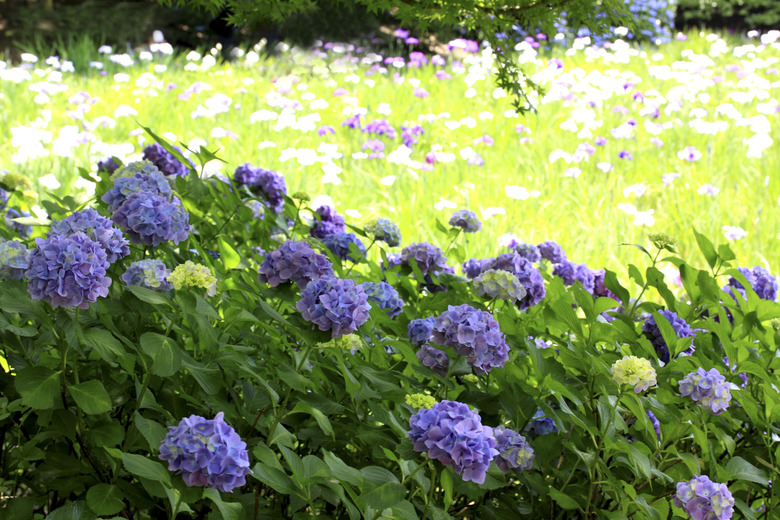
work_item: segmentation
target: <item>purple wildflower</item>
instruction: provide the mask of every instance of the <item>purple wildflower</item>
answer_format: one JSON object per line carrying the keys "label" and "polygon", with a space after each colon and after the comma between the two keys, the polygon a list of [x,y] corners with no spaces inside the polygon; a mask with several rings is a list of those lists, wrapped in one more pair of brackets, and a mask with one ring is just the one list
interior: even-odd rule
{"label": "purple wildflower", "polygon": [[371,134],[380,135],[384,135],[391,139],[395,138],[397,134],[395,130],[386,119],[376,119],[378,120],[373,120],[366,124],[366,125],[362,130],[362,132]]}
{"label": "purple wildflower", "polygon": [[97,165],[97,173],[106,172],[110,175],[114,173],[121,165],[114,157],[109,157],[99,161]]}
{"label": "purple wildflower", "polygon": [[473,308],[467,304],[457,306],[448,306],[448,310],[437,317],[434,324],[431,340],[437,344],[453,348],[456,354],[466,357],[468,362],[474,369],[477,374],[487,373],[494,368],[501,368],[508,360],[509,348],[497,322],[490,313]]}
{"label": "purple wildflower", "polygon": [[650,421],[656,434],[658,441],[662,440],[661,439],[661,430],[660,423],[656,416],[651,410],[647,410],[646,415]]}
{"label": "purple wildflower", "polygon": [[368,320],[371,306],[368,302],[368,297],[364,290],[351,279],[342,279],[331,276],[326,276],[310,282],[302,291],[300,300],[296,303],[296,308],[301,312],[304,319],[315,324],[323,331],[330,330],[334,339],[353,332]]}
{"label": "purple wildflower", "polygon": [[278,249],[266,253],[264,259],[259,268],[258,280],[273,287],[291,280],[300,287],[304,287],[311,281],[321,277],[333,275],[332,265],[326,256],[317,253],[304,241],[288,241],[280,245]]}
{"label": "purple wildflower", "polygon": [[446,258],[438,247],[432,245],[424,242],[410,244],[402,249],[399,260],[402,265],[411,267],[411,259],[415,260],[425,280],[419,282],[431,283],[430,276],[436,276],[443,272],[447,272]]}

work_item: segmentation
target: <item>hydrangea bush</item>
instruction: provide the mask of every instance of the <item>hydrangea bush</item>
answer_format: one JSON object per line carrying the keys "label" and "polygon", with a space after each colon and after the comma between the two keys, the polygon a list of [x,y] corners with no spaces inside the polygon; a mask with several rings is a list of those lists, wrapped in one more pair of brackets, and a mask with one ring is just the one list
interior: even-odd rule
{"label": "hydrangea bush", "polygon": [[[694,231],[706,264],[679,256],[670,241],[638,245],[648,254],[647,266],[629,266],[625,281],[608,269],[591,269],[568,259],[561,246],[551,241],[486,252],[469,261],[462,229],[442,228],[444,249],[400,235],[390,219],[344,221],[356,239],[370,244],[355,262],[343,260],[316,237],[326,221],[342,226],[337,214],[307,206],[308,197],[287,198],[283,174],[244,164],[233,179],[173,174],[162,178],[148,162],[101,171],[93,206],[85,209],[65,201],[26,238],[13,226],[3,227],[0,245],[0,493],[10,498],[0,509],[14,518],[224,518],[495,518],[770,519],[778,508],[778,364],[777,350],[780,313],[774,276],[760,268],[738,269],[728,246],[716,246]],[[661,266],[679,271],[681,288],[667,286]],[[244,199],[255,196],[268,208],[259,220]],[[385,124],[367,124],[365,132],[389,132]]]}

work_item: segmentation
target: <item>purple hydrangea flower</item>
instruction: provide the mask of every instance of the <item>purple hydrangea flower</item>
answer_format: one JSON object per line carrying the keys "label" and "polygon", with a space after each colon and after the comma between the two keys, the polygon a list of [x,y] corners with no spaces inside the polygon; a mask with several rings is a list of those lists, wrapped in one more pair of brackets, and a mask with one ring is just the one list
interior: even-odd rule
{"label": "purple hydrangea flower", "polygon": [[400,256],[400,264],[411,267],[411,259],[415,260],[424,278],[426,283],[430,283],[430,275],[436,276],[441,273],[449,271],[446,262],[446,258],[438,247],[432,245],[424,242],[410,244],[402,249]]}
{"label": "purple hydrangea flower", "polygon": [[651,423],[659,441],[661,440],[661,430],[660,423],[656,416],[651,410],[646,410],[646,416],[650,419]]}
{"label": "purple hydrangea flower", "polygon": [[482,268],[483,271],[491,269],[500,270],[504,270],[512,273],[516,276],[527,292],[524,298],[518,302],[518,306],[523,310],[527,309],[537,304],[543,300],[546,294],[546,288],[544,284],[544,280],[538,268],[535,267],[532,262],[513,252],[499,255],[495,258],[483,261]]}
{"label": "purple hydrangea flower", "polygon": [[16,241],[7,241],[0,238],[0,279],[20,279],[24,278],[25,272],[29,267],[31,253],[23,243]]}
{"label": "purple hydrangea flower", "polygon": [[[659,359],[664,363],[668,363],[670,359],[670,352],[669,347],[665,341],[653,315],[649,315],[643,325],[641,330],[653,345],[657,354]],[[691,337],[691,347],[680,353],[682,356],[692,355],[694,350],[693,339],[696,333],[685,320],[679,317],[675,312],[663,309],[657,312],[666,319],[672,326],[678,338],[684,338]]]}
{"label": "purple hydrangea flower", "polygon": [[384,218],[378,218],[366,224],[364,231],[368,234],[373,236],[373,240],[385,242],[388,246],[393,247],[398,246],[401,241],[401,234],[400,229],[396,223]]}
{"label": "purple hydrangea flower", "polygon": [[700,367],[696,372],[692,372],[686,375],[679,383],[679,391],[682,396],[689,396],[693,401],[698,402],[701,407],[710,411],[714,414],[719,414],[729,406],[731,398],[729,385],[726,381],[724,376],[715,368],[706,371]]}
{"label": "purple hydrangea flower", "polygon": [[538,247],[542,257],[553,264],[564,262],[567,260],[566,254],[560,245],[553,241],[546,241],[538,244]]}
{"label": "purple hydrangea flower", "polygon": [[219,412],[212,421],[196,415],[182,419],[176,427],[171,427],[161,444],[159,458],[168,462],[168,469],[181,475],[186,485],[207,487],[226,492],[245,485],[245,477],[251,471],[246,444],[230,425],[225,422],[223,412]]}
{"label": "purple hydrangea flower", "polygon": [[257,200],[249,199],[245,200],[245,204],[252,212],[252,217],[259,220],[263,220],[265,216],[265,204]]}
{"label": "purple hydrangea flower", "polygon": [[98,173],[106,172],[110,175],[114,173],[122,165],[113,157],[109,157],[99,161],[97,165],[97,169]]}
{"label": "purple hydrangea flower", "polygon": [[431,341],[439,345],[453,348],[458,355],[466,356],[468,362],[474,369],[477,374],[487,373],[494,368],[501,368],[508,360],[509,348],[497,322],[490,313],[474,308],[467,304],[457,306],[449,306],[447,310],[437,317],[434,323]]}
{"label": "purple hydrangea flower", "polygon": [[139,286],[160,292],[171,290],[174,287],[166,280],[171,272],[162,261],[154,259],[147,259],[134,262],[130,264],[124,273],[120,276],[120,280],[128,286]]}
{"label": "purple hydrangea flower", "polygon": [[345,233],[346,229],[344,218],[336,212],[333,207],[326,205],[322,205],[315,210],[320,218],[315,223],[310,232],[311,236],[321,239],[331,235]]}
{"label": "purple hydrangea flower", "polygon": [[[365,246],[359,238],[353,233],[338,233],[324,237],[323,242],[326,247],[335,255],[344,260],[349,260],[353,262],[358,262],[364,255],[366,250]],[[350,247],[353,243],[359,255],[357,257],[351,252]]]}
{"label": "purple hydrangea flower", "polygon": [[130,176],[123,176],[115,178],[113,187],[102,196],[101,200],[108,205],[108,211],[114,213],[127,198],[131,194],[145,191],[155,193],[169,200],[172,198],[172,191],[169,182],[161,172],[160,173],[155,167],[153,171],[141,172],[136,173]]}
{"label": "purple hydrangea flower", "polygon": [[115,180],[122,177],[131,177],[139,173],[148,174],[156,173],[165,176],[151,161],[145,160],[140,161],[135,161],[122,166],[112,174],[112,179]]}
{"label": "purple hydrangea flower", "polygon": [[112,221],[127,232],[132,242],[137,243],[142,243],[148,246],[156,246],[164,242],[171,241],[176,244],[187,239],[190,233],[189,214],[182,208],[177,199],[169,200],[164,196],[151,192],[131,193],[112,216]]}
{"label": "purple hydrangea flower", "polygon": [[[143,153],[143,158],[151,162],[164,174],[170,176],[176,176],[185,177],[188,175],[190,168],[195,168],[194,164],[188,160],[189,165],[186,165],[181,162],[158,143],[154,143],[144,148]],[[177,146],[172,147],[181,153],[181,151]]]}
{"label": "purple hydrangea flower", "polygon": [[685,510],[693,520],[727,520],[732,517],[735,503],[732,495],[726,484],[712,482],[708,476],[696,476],[689,481],[677,483],[674,499],[674,505]]}
{"label": "purple hydrangea flower", "polygon": [[468,233],[475,233],[481,229],[481,223],[475,213],[469,210],[464,209],[454,212],[449,221],[450,226],[459,228]]}
{"label": "purple hydrangea flower", "polygon": [[423,343],[420,347],[416,354],[418,359],[422,365],[430,369],[442,377],[445,377],[449,368],[449,359],[444,351],[438,349],[427,343]]}
{"label": "purple hydrangea flower", "polygon": [[88,308],[88,304],[96,301],[98,297],[107,297],[111,279],[105,275],[109,265],[106,252],[98,242],[94,241],[85,234],[78,232],[66,237],[57,235],[44,239],[36,238],[36,247],[30,256],[29,267],[25,274],[32,299],[48,301],[54,307],[78,307],[84,309]]}
{"label": "purple hydrangea flower", "polygon": [[333,275],[332,265],[326,256],[317,253],[304,241],[288,241],[281,244],[278,249],[266,253],[264,259],[259,268],[258,280],[273,287],[291,280],[303,289],[310,281]]}
{"label": "purple hydrangea flower", "polygon": [[438,460],[446,466],[452,466],[455,472],[460,475],[464,481],[472,481],[478,484],[484,483],[489,464],[498,453],[492,428],[482,425],[480,416],[474,412],[465,404],[454,401],[444,400],[429,409],[421,409],[409,419],[411,429],[408,433],[416,452],[427,452],[430,459]]}
{"label": "purple hydrangea flower", "polygon": [[287,193],[286,183],[284,177],[280,174],[274,171],[262,168],[255,168],[251,163],[245,163],[235,169],[234,176],[235,183],[241,186],[246,186],[254,195],[262,195],[267,201],[270,208],[277,214],[281,212],[284,206],[284,197]]}
{"label": "purple hydrangea flower", "polygon": [[496,442],[496,447],[498,454],[494,459],[497,465],[504,473],[508,473],[510,469],[519,472],[527,470],[532,467],[534,458],[534,451],[528,444],[525,438],[517,432],[504,426],[499,426],[493,429]]}
{"label": "purple hydrangea flower", "polygon": [[411,320],[408,326],[408,335],[413,345],[421,345],[427,342],[431,337],[435,320],[435,317],[424,318]]}
{"label": "purple hydrangea flower", "polygon": [[365,282],[361,284],[363,289],[367,295],[370,302],[386,312],[389,317],[392,318],[400,314],[405,303],[399,296],[398,292],[393,286],[386,282],[382,281],[377,283],[371,282]]}
{"label": "purple hydrangea flower", "polygon": [[18,234],[20,238],[28,238],[32,233],[32,226],[14,222],[13,219],[32,216],[28,212],[14,208],[8,208],[4,216],[4,222],[8,229]]}
{"label": "purple hydrangea flower", "polygon": [[532,244],[524,243],[516,243],[512,249],[519,255],[524,258],[532,262],[536,263],[540,262],[542,257],[540,251],[538,247]]}
{"label": "purple hydrangea flower", "polygon": [[[736,269],[744,276],[754,292],[762,299],[773,301],[777,301],[778,289],[778,283],[775,277],[770,274],[768,270],[760,266],[757,266],[751,269],[742,267]],[[744,288],[741,283],[732,277],[729,277],[728,286],[738,289],[745,297]]]}
{"label": "purple hydrangea flower", "polygon": [[601,269],[597,270],[591,270],[594,278],[594,289],[592,294],[597,297],[607,297],[619,301],[619,298],[613,293],[604,285],[605,277],[605,269]]}
{"label": "purple hydrangea flower", "polygon": [[564,285],[571,286],[576,282],[580,282],[583,288],[588,292],[593,294],[595,287],[595,278],[593,272],[584,264],[577,264],[567,261],[553,264],[553,275],[563,279]]}
{"label": "purple hydrangea flower", "polygon": [[525,430],[532,439],[541,435],[545,435],[551,433],[558,433],[558,429],[557,426],[552,418],[546,417],[541,408],[537,408],[537,412],[532,416],[532,420]]}
{"label": "purple hydrangea flower", "polygon": [[69,236],[80,231],[100,244],[107,253],[107,261],[111,264],[129,254],[128,242],[122,234],[121,230],[113,226],[110,220],[100,215],[95,209],[90,208],[80,212],[76,211],[62,220],[53,222],[47,235],[49,237],[56,235]]}
{"label": "purple hydrangea flower", "polygon": [[300,300],[296,303],[296,308],[301,312],[304,319],[315,324],[323,331],[330,330],[334,339],[353,332],[368,320],[371,306],[368,302],[368,297],[364,290],[351,279],[342,279],[331,276],[326,276],[310,282],[302,291]]}

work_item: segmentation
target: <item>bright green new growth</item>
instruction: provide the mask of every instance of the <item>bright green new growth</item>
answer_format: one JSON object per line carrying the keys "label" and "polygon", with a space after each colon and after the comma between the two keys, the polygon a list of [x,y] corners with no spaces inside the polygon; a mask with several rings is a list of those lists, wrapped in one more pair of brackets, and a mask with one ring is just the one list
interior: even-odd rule
{"label": "bright green new growth", "polygon": [[405,399],[406,404],[410,406],[415,409],[430,409],[438,402],[433,396],[426,394],[418,393],[413,394],[406,394]]}
{"label": "bright green new growth", "polygon": [[324,348],[332,348],[346,351],[355,352],[363,346],[363,343],[359,336],[352,334],[346,334],[333,339],[327,342],[318,344]]}
{"label": "bright green new growth", "polygon": [[633,387],[635,393],[639,393],[657,384],[656,373],[648,359],[631,356],[626,356],[612,364],[611,370],[613,380],[619,385],[627,385]]}
{"label": "bright green new growth", "polygon": [[177,291],[184,287],[197,287],[207,289],[207,296],[215,296],[217,288],[216,279],[209,268],[201,264],[196,264],[189,260],[182,264],[178,265],[169,275],[168,280]]}

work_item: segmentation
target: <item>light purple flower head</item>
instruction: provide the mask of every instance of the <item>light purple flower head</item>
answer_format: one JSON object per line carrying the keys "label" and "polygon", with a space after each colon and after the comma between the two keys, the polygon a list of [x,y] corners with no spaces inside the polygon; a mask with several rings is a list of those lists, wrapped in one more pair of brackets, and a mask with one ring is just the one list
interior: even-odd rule
{"label": "light purple flower head", "polygon": [[724,376],[715,368],[706,371],[700,367],[696,372],[692,372],[685,376],[679,383],[679,390],[681,395],[690,397],[693,401],[698,402],[701,407],[717,415],[729,407],[731,397],[729,383],[727,383]]}
{"label": "light purple flower head", "polygon": [[547,241],[537,244],[542,257],[551,263],[554,264],[563,262],[567,260],[566,254],[560,245],[553,241]]}
{"label": "light purple flower head", "polygon": [[493,429],[496,442],[496,447],[498,454],[494,459],[497,465],[505,474],[512,470],[519,472],[525,471],[532,468],[534,457],[534,452],[524,437],[517,432],[504,426],[499,426]]}
{"label": "light purple flower head", "polygon": [[25,272],[29,267],[31,253],[23,243],[16,241],[7,241],[0,238],[0,279],[20,279],[24,278]]}
{"label": "light purple flower head", "polygon": [[[762,299],[773,301],[777,301],[778,289],[778,283],[776,278],[770,274],[768,270],[760,266],[752,268],[738,267],[737,269],[746,279],[750,285],[752,290]],[[732,287],[738,289],[745,297],[744,288],[740,282],[733,277],[729,277],[728,286],[723,289],[727,290]]]}
{"label": "light purple flower head", "polygon": [[171,290],[173,286],[166,280],[171,272],[161,260],[151,259],[146,259],[131,263],[126,270],[120,277],[120,280],[128,286],[140,286],[152,290],[160,292]]}
{"label": "light purple flower head", "polygon": [[[660,361],[664,363],[668,363],[670,359],[670,352],[669,347],[665,341],[653,315],[649,315],[642,327],[642,331],[653,345]],[[687,356],[692,355],[694,351],[693,338],[696,333],[685,320],[679,317],[675,312],[665,309],[661,309],[657,312],[666,319],[672,326],[678,338],[684,338],[691,337],[691,347],[678,355]]]}
{"label": "light purple flower head", "polygon": [[[342,232],[325,236],[322,240],[324,244],[331,252],[342,260],[349,260],[353,262],[358,262],[365,254],[366,248],[360,239],[353,233],[346,233]],[[350,246],[355,245],[356,253],[352,252]]]}
{"label": "light purple flower head", "polygon": [[246,444],[230,425],[225,422],[223,412],[219,412],[212,421],[196,415],[182,419],[176,427],[171,427],[161,444],[159,458],[168,462],[168,469],[181,475],[187,486],[207,487],[228,493],[245,484],[245,477],[251,471]]}
{"label": "light purple flower head", "polygon": [[129,195],[145,191],[155,193],[169,200],[172,198],[172,191],[169,183],[165,176],[154,167],[150,165],[149,171],[142,171],[129,176],[124,176],[116,177],[112,188],[101,197],[101,201],[108,205],[108,211],[113,213],[122,205]]}
{"label": "light purple flower head", "polygon": [[55,235],[46,239],[36,238],[36,247],[31,254],[29,267],[25,274],[32,299],[48,301],[54,307],[77,307],[85,309],[99,297],[106,297],[112,279],[105,275],[109,265],[106,252],[100,244],[80,231],[67,237]]}
{"label": "light purple flower head", "polygon": [[713,482],[709,477],[703,475],[695,477],[689,481],[677,483],[674,499],[674,505],[685,510],[693,520],[727,520],[732,518],[735,503],[731,492],[725,484]]}
{"label": "light purple flower head", "polygon": [[277,214],[281,212],[284,206],[284,199],[283,195],[287,194],[286,182],[282,175],[275,171],[262,168],[255,168],[251,163],[245,163],[235,169],[234,176],[234,181],[240,186],[246,186],[253,194],[264,197],[267,202],[269,207]]}
{"label": "light purple flower head", "polygon": [[483,261],[482,269],[483,271],[491,269],[500,270],[504,270],[513,273],[527,291],[526,296],[518,302],[518,306],[523,310],[527,309],[537,304],[543,300],[546,294],[546,288],[544,284],[544,280],[538,268],[535,267],[532,262],[513,252],[499,255],[495,258]]}
{"label": "light purple flower head", "polygon": [[339,215],[334,208],[328,205],[321,205],[315,210],[320,219],[316,221],[310,232],[311,236],[316,238],[323,239],[328,236],[336,234],[341,234],[346,232],[346,226],[343,216]]}
{"label": "light purple flower head", "polygon": [[353,332],[368,320],[371,306],[368,302],[368,296],[360,285],[356,286],[353,280],[337,278],[332,276],[325,276],[308,283],[301,293],[301,297],[295,306],[301,313],[304,319],[315,324],[323,331],[330,330],[334,339]]}
{"label": "light purple flower head", "polygon": [[462,264],[462,271],[468,278],[473,279],[477,277],[482,272],[484,264],[489,261],[480,259],[472,258]]}
{"label": "light purple flower head", "polygon": [[449,368],[449,359],[444,351],[438,349],[427,343],[423,343],[420,347],[416,354],[418,359],[422,365],[430,369],[442,377],[445,377]]}
{"label": "light purple flower head", "polygon": [[564,261],[553,265],[553,275],[562,278],[565,286],[571,286],[576,282],[580,282],[583,288],[593,295],[595,287],[595,278],[593,272],[588,268],[586,264],[577,264],[568,261]]}
{"label": "light purple flower head", "polygon": [[95,209],[91,208],[81,211],[76,211],[62,220],[53,222],[46,238],[57,235],[66,237],[81,231],[94,241],[98,242],[107,253],[107,261],[111,264],[129,254],[128,242],[118,228],[114,227],[110,220],[100,215]]}
{"label": "light purple flower head", "polygon": [[540,262],[542,257],[539,249],[536,245],[521,242],[517,242],[514,246],[509,248],[512,249],[519,255],[524,258],[532,262],[536,263]]}
{"label": "light purple flower head", "polygon": [[467,304],[463,304],[459,306],[449,306],[447,310],[437,317],[434,323],[431,341],[442,346],[453,348],[456,354],[466,357],[467,361],[474,369],[477,374],[487,373],[494,368],[501,368],[508,360],[509,348],[497,322],[490,313],[474,308]]}
{"label": "light purple flower head", "polygon": [[411,244],[403,248],[400,255],[400,263],[411,268],[411,259],[415,260],[425,280],[420,282],[430,283],[430,275],[436,276],[441,273],[450,271],[446,263],[447,259],[439,248],[430,244],[423,242]]}
{"label": "light purple flower head", "polygon": [[381,281],[377,283],[371,282],[364,282],[361,286],[367,295],[370,302],[386,312],[389,317],[392,318],[400,314],[405,303],[399,296],[398,292],[393,286],[386,282]]}
{"label": "light purple flower head", "polygon": [[394,247],[399,245],[401,241],[401,234],[400,229],[396,223],[384,218],[378,218],[366,224],[364,230],[368,235],[373,236],[373,240],[385,242],[389,247]]}
{"label": "light purple flower head", "polygon": [[187,239],[190,233],[189,213],[184,210],[177,199],[169,200],[164,196],[151,192],[142,191],[130,194],[112,216],[112,221],[126,231],[133,243],[141,243],[148,246],[157,246],[161,243],[171,241],[176,244]]}
{"label": "light purple flower head", "polygon": [[532,439],[542,435],[559,432],[557,426],[552,418],[546,416],[541,408],[537,408],[537,412],[532,416],[532,420],[526,428],[527,435]]}
{"label": "light purple flower head", "polygon": [[408,335],[412,344],[417,345],[421,345],[427,342],[431,337],[435,320],[436,319],[432,317],[411,320],[408,326]]}
{"label": "light purple flower head", "polygon": [[275,250],[267,252],[264,259],[259,268],[258,280],[273,287],[289,281],[295,283],[303,289],[310,281],[318,279],[323,276],[333,276],[332,265],[326,256],[316,253],[305,241],[293,241],[287,240]]}
{"label": "light purple flower head", "polygon": [[460,475],[464,481],[472,481],[478,484],[484,483],[489,464],[498,453],[492,428],[482,425],[480,416],[474,412],[465,404],[454,401],[444,400],[429,409],[421,409],[410,418],[410,430],[408,434],[417,452],[427,452],[430,459],[438,460],[446,466],[452,466],[455,472]]}
{"label": "light purple flower head", "polygon": [[[190,169],[195,167],[191,160],[187,166],[176,158],[158,143],[154,143],[144,148],[143,153],[143,158],[150,161],[164,174],[170,176],[178,175],[176,176],[186,177]],[[173,146],[177,151],[182,152],[178,147]]]}
{"label": "light purple flower head", "polygon": [[462,229],[465,233],[475,233],[481,229],[481,223],[476,214],[472,211],[463,209],[455,212],[453,214],[449,221],[450,226]]}

